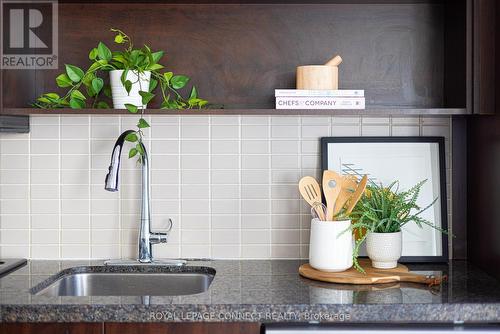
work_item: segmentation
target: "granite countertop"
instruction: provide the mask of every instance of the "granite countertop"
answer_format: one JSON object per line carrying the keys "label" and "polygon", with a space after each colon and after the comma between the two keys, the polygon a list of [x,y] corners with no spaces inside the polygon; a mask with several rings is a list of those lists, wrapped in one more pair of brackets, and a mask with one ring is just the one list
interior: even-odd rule
{"label": "granite countertop", "polygon": [[430,289],[426,286],[409,283],[401,283],[365,286],[358,286],[322,283],[299,277],[297,270],[302,261],[294,260],[256,260],[228,261],[219,260],[215,261],[189,261],[188,266],[204,266],[216,269],[215,277],[208,291],[196,295],[178,296],[122,297],[118,296],[92,297],[52,297],[32,295],[30,289],[63,269],[77,266],[102,265],[99,261],[86,262],[54,261],[31,261],[24,267],[0,279],[0,322],[143,322],[188,321],[323,322],[493,322],[500,322],[500,285],[498,281],[464,261],[452,261],[449,265],[423,264],[409,266],[412,271],[448,275],[448,282],[434,289]]}

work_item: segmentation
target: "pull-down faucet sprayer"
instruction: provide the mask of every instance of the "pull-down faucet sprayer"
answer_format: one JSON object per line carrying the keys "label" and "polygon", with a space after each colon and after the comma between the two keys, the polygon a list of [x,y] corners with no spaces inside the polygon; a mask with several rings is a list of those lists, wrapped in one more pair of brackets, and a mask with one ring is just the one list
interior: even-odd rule
{"label": "pull-down faucet sprayer", "polygon": [[[153,259],[152,250],[152,245],[159,243],[167,243],[168,233],[172,227],[172,222],[169,218],[169,226],[167,232],[151,232],[151,225],[150,191],[149,172],[149,162],[146,148],[140,140],[138,145],[141,145],[143,154],[140,155],[142,185],[141,208],[141,213],[138,246],[138,259],[139,263],[149,264],[170,265],[183,265],[187,261],[174,259],[164,260],[159,260]],[[126,136],[136,131],[131,130],[127,130],[120,135],[115,144],[113,149],[108,173],[105,180],[105,190],[113,192],[118,191],[120,165],[122,148],[125,142]],[[135,261],[123,260],[110,260],[105,262],[107,265],[116,264],[124,265],[125,264],[139,264]]]}

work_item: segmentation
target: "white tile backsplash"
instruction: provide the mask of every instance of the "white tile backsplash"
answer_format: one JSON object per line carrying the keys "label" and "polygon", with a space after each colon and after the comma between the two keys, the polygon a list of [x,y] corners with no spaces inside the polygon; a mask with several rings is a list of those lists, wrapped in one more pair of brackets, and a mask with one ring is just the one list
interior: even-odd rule
{"label": "white tile backsplash", "polygon": [[[410,117],[234,116],[147,116],[153,128],[146,134],[151,163],[153,227],[165,230],[169,216],[175,221],[167,244],[153,246],[157,257],[270,258],[307,258],[310,218],[309,209],[300,198],[296,185],[303,175],[320,176],[320,136],[403,136],[436,135],[446,137],[447,162],[451,161],[449,154],[450,142],[450,119]],[[97,259],[135,256],[140,203],[140,168],[123,156],[120,189],[118,193],[105,192],[103,184],[112,148],[121,130],[133,127],[137,121],[137,116],[100,116],[32,116],[30,134],[0,134],[0,257],[17,257],[63,259]],[[446,169],[450,176],[451,165]]]}

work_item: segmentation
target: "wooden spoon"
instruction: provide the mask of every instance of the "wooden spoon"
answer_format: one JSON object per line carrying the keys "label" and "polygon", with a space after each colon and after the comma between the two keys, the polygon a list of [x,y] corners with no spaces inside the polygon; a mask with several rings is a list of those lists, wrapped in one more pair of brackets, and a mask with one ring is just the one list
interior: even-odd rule
{"label": "wooden spoon", "polygon": [[352,195],[350,199],[350,201],[346,210],[346,215],[348,215],[351,213],[355,206],[362,196],[366,188],[368,178],[367,175],[364,175],[360,182],[358,184],[356,190]]}
{"label": "wooden spoon", "polygon": [[321,192],[319,184],[313,177],[309,176],[304,176],[299,182],[299,189],[300,193],[306,202],[314,209],[320,220],[325,220],[325,216],[323,211],[319,205],[321,202]]}
{"label": "wooden spoon", "polygon": [[357,178],[352,175],[346,175],[342,177],[341,190],[339,195],[335,203],[334,216],[340,213],[340,212],[347,202],[352,196],[357,186]]}
{"label": "wooden spoon", "polygon": [[324,195],[327,203],[327,211],[326,220],[329,221],[333,220],[335,207],[336,202],[342,187],[342,177],[338,174],[333,171],[325,170],[323,173],[323,178],[322,182]]}

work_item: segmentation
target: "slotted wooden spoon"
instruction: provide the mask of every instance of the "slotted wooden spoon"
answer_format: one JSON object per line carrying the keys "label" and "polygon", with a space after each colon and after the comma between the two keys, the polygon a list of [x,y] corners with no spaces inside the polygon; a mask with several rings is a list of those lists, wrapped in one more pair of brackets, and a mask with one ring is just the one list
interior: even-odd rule
{"label": "slotted wooden spoon", "polygon": [[314,210],[318,216],[320,220],[325,220],[325,216],[323,211],[320,205],[322,200],[321,197],[321,192],[319,184],[313,177],[309,176],[304,176],[299,182],[299,189],[300,193],[304,199]]}

